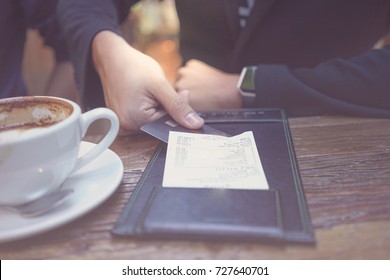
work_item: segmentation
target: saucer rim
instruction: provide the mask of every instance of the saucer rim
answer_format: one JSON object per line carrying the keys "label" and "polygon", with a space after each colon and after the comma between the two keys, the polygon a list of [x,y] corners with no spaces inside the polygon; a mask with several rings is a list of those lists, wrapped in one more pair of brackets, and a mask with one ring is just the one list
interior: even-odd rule
{"label": "saucer rim", "polygon": [[[65,180],[64,185],[67,188],[72,188],[72,185],[67,186],[67,182],[71,181],[78,174],[83,172],[83,170],[96,164],[105,157],[109,157],[111,164],[115,163],[116,165],[109,175],[110,181],[105,183],[104,187],[100,187],[101,194],[97,196],[93,196],[91,200],[87,206],[83,207],[78,211],[76,211],[79,204],[85,202],[85,198],[82,197],[72,203],[68,203],[67,207],[61,208],[61,206],[57,209],[58,211],[51,212],[44,215],[33,218],[24,218],[15,213],[7,212],[5,209],[0,211],[6,213],[6,217],[10,215],[15,215],[22,220],[27,220],[29,221],[24,228],[22,223],[16,228],[12,228],[7,231],[0,232],[0,244],[23,239],[30,237],[56,229],[80,218],[98,207],[110,197],[116,190],[118,188],[123,177],[124,171],[123,163],[119,156],[109,148],[101,154],[101,155],[84,167],[73,174],[67,179]],[[86,141],[81,141],[80,150],[79,154],[83,153],[97,145],[97,144]],[[88,182],[88,176],[84,174],[85,178],[84,180],[82,175],[76,179]],[[0,215],[0,221],[5,218]],[[48,222],[45,217],[52,221]],[[56,216],[60,219],[55,220]],[[31,221],[37,221],[32,223]]]}

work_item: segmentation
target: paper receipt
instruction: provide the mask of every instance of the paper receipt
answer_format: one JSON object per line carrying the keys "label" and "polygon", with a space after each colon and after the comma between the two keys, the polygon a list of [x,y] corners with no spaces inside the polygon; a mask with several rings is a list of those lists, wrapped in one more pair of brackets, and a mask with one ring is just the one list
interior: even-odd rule
{"label": "paper receipt", "polygon": [[242,189],[269,189],[252,131],[248,131],[232,137],[204,134],[200,134],[177,132],[171,131],[169,134],[168,146],[163,181],[163,187],[213,188]]}

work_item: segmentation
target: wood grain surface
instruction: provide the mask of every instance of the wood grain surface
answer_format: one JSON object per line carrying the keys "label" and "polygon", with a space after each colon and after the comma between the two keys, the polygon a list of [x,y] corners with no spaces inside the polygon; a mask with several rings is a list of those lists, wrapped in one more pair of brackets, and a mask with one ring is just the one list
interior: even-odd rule
{"label": "wood grain surface", "polygon": [[[306,197],[316,236],[317,242],[314,246],[291,244],[279,245],[262,243],[183,241],[139,240],[115,237],[111,234],[111,230],[123,207],[130,196],[158,142],[145,134],[117,138],[111,149],[119,155],[123,162],[125,171],[119,188],[108,200],[94,210],[77,220],[59,228],[27,239],[0,244],[0,259],[390,259],[390,120],[341,117],[306,117],[290,119],[289,121]],[[96,140],[91,136],[90,141]]]}

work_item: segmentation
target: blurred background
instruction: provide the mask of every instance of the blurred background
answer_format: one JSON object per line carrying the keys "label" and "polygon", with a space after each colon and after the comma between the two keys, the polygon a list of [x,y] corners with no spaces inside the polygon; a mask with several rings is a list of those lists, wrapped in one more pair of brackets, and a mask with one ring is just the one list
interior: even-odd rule
{"label": "blurred background", "polygon": [[[132,8],[127,21],[123,22],[122,29],[124,38],[136,48],[156,59],[160,64],[171,82],[175,81],[175,73],[181,62],[178,52],[177,38],[179,27],[174,0],[166,0],[162,1],[154,0],[143,0]],[[23,68],[23,72],[27,87],[30,95],[42,95],[54,64],[54,56],[51,49],[44,46],[43,41],[39,34],[36,30],[29,30],[27,34],[27,39],[24,56]]]}

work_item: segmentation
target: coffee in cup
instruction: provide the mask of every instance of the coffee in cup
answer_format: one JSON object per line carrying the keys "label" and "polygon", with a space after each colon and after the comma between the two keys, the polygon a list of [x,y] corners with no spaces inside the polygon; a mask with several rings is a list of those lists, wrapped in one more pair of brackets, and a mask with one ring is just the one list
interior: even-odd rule
{"label": "coffee in cup", "polygon": [[[97,108],[82,114],[79,106],[71,101],[55,97],[33,96],[0,99],[0,205],[18,205],[27,203],[59,188],[69,175],[94,160],[110,146],[118,133],[119,123],[117,116],[110,110],[106,108]],[[101,119],[107,119],[111,125],[109,130],[102,140],[92,149],[78,158],[80,144],[89,126],[95,121]]]}

